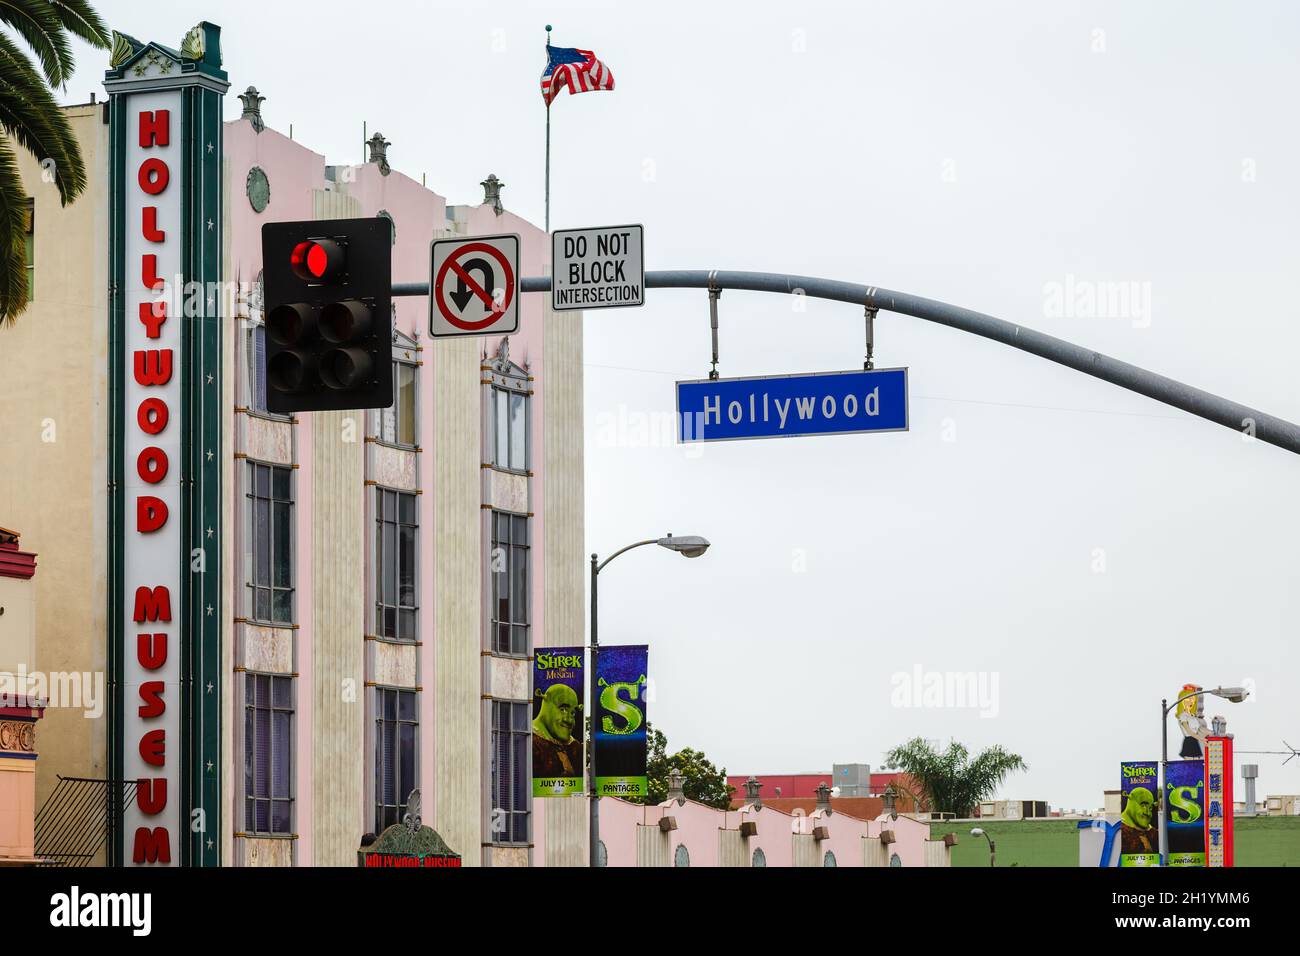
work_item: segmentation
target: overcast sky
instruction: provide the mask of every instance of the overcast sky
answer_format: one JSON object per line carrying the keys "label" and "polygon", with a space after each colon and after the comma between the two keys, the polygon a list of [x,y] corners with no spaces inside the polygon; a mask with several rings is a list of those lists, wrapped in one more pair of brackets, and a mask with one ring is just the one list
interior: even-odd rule
{"label": "overcast sky", "polygon": [[[112,27],[174,46],[198,19],[219,22],[232,89],[225,112],[239,116],[238,91],[253,83],[265,94],[265,120],[340,164],[361,160],[362,122],[391,139],[390,162],[457,203],[481,201],[480,179],[498,173],[508,208],[542,222],[544,110],[538,91],[547,21],[556,44],[591,48],[616,74],[615,92],[561,98],[553,108],[553,226],[644,222],[647,268],[731,268],[810,274],[885,286],[980,310],[1070,340],[1285,417],[1300,421],[1300,311],[1295,293],[1300,208],[1296,5],[1196,3],[595,3],[235,2],[98,2]],[[707,294],[655,289],[643,309],[589,313],[586,335],[587,541],[600,554],[666,531],[707,535],[714,548],[697,562],[644,548],[602,573],[602,641],[651,645],[652,717],[674,747],[696,746],[732,772],[828,770],[833,761],[880,764],[885,750],[913,735],[1014,749],[1032,768],[1009,779],[1002,794],[1070,807],[1098,807],[1124,759],[1158,759],[1157,703],[1188,682],[1252,685],[1253,703],[1206,707],[1227,716],[1239,750],[1280,750],[1283,737],[1300,746],[1296,709],[1300,604],[1300,461],[1288,453],[996,343],[886,312],[877,321],[877,365],[910,367],[911,432],[679,447],[644,422],[673,411],[673,381],[708,373]],[[721,367],[724,376],[861,368],[862,311],[845,305],[729,291],[721,297]],[[997,694],[994,708],[898,708],[896,673],[978,672]],[[1100,317],[1052,307],[1052,289],[1131,283],[1131,308]],[[1260,755],[1260,793],[1300,793],[1300,762]],[[82,48],[69,102],[98,89],[107,56]]]}

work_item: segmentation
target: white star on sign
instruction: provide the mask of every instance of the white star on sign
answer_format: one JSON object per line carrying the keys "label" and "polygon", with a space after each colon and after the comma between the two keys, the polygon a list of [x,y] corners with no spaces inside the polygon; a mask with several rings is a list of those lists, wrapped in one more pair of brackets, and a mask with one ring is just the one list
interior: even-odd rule
{"label": "white star on sign", "polygon": [[213,616],[214,608],[209,604],[206,609],[208,616]]}
{"label": "white star on sign", "polygon": [[209,538],[212,538],[214,534],[214,530],[211,526],[206,529],[208,539]]}
{"label": "white star on sign", "polygon": [[214,455],[213,450],[209,449],[206,453],[207,460],[212,462]]}
{"label": "white star on sign", "polygon": [[211,694],[214,688],[213,682],[209,681],[207,684],[207,693]]}
{"label": "white star on sign", "polygon": [[212,851],[214,844],[212,838],[208,838],[207,843],[207,848]]}
{"label": "white star on sign", "polygon": [[214,150],[214,144],[210,142],[207,145],[207,152],[211,154]]}
{"label": "white star on sign", "polygon": [[214,380],[214,375],[208,372],[207,379],[207,384],[212,384]]}
{"label": "white star on sign", "polygon": [[214,221],[211,219],[207,219],[207,227],[209,231],[214,230]]}
{"label": "white star on sign", "polygon": [[211,772],[213,768],[214,764],[210,759],[207,763],[207,768],[209,772]]}

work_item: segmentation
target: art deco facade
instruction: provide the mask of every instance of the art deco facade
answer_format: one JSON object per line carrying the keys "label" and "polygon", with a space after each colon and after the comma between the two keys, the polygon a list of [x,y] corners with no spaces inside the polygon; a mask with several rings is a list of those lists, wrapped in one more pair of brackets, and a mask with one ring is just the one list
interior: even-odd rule
{"label": "art deco facade", "polygon": [[[220,483],[220,685],[220,806],[206,832],[222,865],[354,865],[362,838],[402,818],[411,791],[420,791],[421,815],[469,865],[554,865],[586,862],[585,805],[581,799],[533,800],[527,782],[532,648],[580,642],[583,631],[582,316],[550,311],[545,295],[524,296],[519,333],[506,337],[430,341],[427,297],[394,299],[395,405],[383,411],[269,414],[262,371],[261,226],[268,221],[380,216],[392,222],[394,281],[427,281],[432,238],[517,232],[524,276],[546,274],[550,252],[545,232],[496,203],[455,205],[389,165],[386,142],[376,136],[367,163],[342,167],[262,122],[261,97],[249,91],[241,118],[221,124],[221,232]],[[33,198],[33,304],[5,336],[6,354],[23,356],[0,385],[13,427],[6,430],[3,517],[43,561],[35,598],[39,626],[29,667],[104,674],[110,537],[106,523],[109,312],[105,294],[111,217],[108,109],[94,104],[68,109],[87,161],[91,185],[75,205],[61,210],[37,163],[22,156],[23,179]],[[37,804],[56,793],[59,775],[108,780],[109,717],[50,707],[43,722]],[[153,45],[135,46],[158,70],[189,55]],[[88,833],[106,825],[102,810],[66,821]],[[131,862],[130,836],[116,846],[110,833],[107,857]]]}

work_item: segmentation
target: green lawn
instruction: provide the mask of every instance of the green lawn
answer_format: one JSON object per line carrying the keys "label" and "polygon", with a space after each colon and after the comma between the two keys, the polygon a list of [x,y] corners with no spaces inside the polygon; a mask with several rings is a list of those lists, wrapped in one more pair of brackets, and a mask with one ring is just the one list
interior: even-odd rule
{"label": "green lawn", "polygon": [[[949,832],[956,832],[959,842],[953,849],[952,866],[987,866],[989,862],[988,844],[984,838],[971,836],[969,830],[975,826],[983,826],[997,843],[997,866],[1049,867],[1078,866],[1078,833],[1076,820],[1049,819],[1036,821],[997,821],[931,824],[931,837],[936,840]],[[1300,866],[1300,817],[1237,818],[1235,826],[1235,865],[1240,866]]]}

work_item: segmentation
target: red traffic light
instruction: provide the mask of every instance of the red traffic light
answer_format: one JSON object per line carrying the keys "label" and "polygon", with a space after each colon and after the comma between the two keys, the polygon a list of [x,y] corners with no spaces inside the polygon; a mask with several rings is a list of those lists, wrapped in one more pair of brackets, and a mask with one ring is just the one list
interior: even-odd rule
{"label": "red traffic light", "polygon": [[338,243],[328,239],[300,241],[292,250],[290,258],[291,269],[300,279],[312,283],[321,283],[335,280],[343,270],[345,262],[344,250]]}

